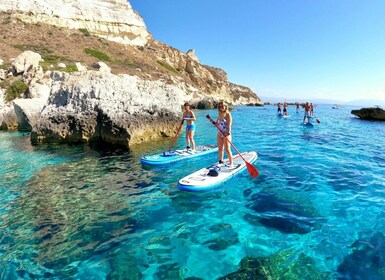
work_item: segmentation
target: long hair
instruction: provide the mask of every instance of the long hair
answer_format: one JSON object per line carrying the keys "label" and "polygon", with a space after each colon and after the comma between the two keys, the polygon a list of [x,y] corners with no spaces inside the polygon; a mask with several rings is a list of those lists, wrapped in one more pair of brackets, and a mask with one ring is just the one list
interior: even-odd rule
{"label": "long hair", "polygon": [[[223,113],[222,112],[225,114],[229,113],[229,110],[228,105],[223,101],[221,99],[218,103],[218,108],[217,108],[219,113]],[[221,105],[223,105],[225,109],[224,111],[221,111],[220,108]]]}

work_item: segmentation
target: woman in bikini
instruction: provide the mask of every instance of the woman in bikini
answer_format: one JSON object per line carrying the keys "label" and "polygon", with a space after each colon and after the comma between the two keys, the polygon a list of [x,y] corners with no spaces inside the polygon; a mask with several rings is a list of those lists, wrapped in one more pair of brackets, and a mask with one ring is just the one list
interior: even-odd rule
{"label": "woman in bikini", "polygon": [[232,141],[231,135],[232,117],[228,109],[228,106],[221,100],[218,104],[218,116],[216,124],[223,133],[218,132],[217,136],[217,140],[219,159],[219,163],[223,163],[224,153],[224,148],[226,152],[229,160],[229,167],[232,168],[233,166],[233,157],[229,141]]}
{"label": "woman in bikini", "polygon": [[[195,143],[194,138],[195,126],[194,122],[196,119],[194,112],[190,109],[190,105],[187,101],[184,105],[183,121],[184,120],[186,120],[187,125],[186,126],[186,148],[188,151],[191,147],[191,150],[193,153],[195,150]],[[190,145],[191,142],[191,146]]]}

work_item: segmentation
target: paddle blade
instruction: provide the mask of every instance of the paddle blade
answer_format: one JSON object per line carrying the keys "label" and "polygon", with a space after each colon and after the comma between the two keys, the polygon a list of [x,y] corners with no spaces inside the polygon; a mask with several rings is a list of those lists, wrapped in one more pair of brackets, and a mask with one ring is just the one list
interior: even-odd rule
{"label": "paddle blade", "polygon": [[320,122],[319,119],[316,119],[316,121],[319,125]]}
{"label": "paddle blade", "polygon": [[248,172],[252,178],[256,178],[259,174],[258,170],[252,165],[250,163],[246,162],[245,161],[247,168]]}

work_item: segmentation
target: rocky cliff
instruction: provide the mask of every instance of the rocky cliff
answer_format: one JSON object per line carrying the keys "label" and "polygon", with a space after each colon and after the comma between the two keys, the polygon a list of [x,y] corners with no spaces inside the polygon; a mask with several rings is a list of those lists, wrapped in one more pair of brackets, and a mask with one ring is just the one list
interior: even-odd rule
{"label": "rocky cliff", "polygon": [[[36,143],[44,141],[75,142],[102,141],[126,146],[161,136],[173,135],[176,125],[181,113],[181,105],[187,100],[197,108],[209,108],[215,106],[219,99],[225,99],[229,104],[238,105],[252,104],[261,106],[261,100],[248,88],[228,82],[226,72],[221,69],[201,64],[193,49],[185,53],[151,38],[143,22],[126,1],[91,0],[83,10],[81,1],[68,0],[64,1],[32,1],[29,6],[23,1],[8,1],[0,0],[0,9],[8,11],[0,14],[0,107],[0,129],[13,129],[17,127],[21,130],[32,131],[32,141]],[[111,34],[104,36],[100,31],[114,21],[118,28],[136,27],[128,31],[131,35],[122,31],[115,33],[114,29],[108,29]],[[130,40],[118,43],[115,37],[125,33]],[[119,21],[124,9],[133,17]],[[73,22],[82,22],[87,25],[77,25]],[[98,6],[104,7],[99,13]],[[67,9],[59,9],[60,5]],[[135,33],[138,27],[141,31]]]}
{"label": "rocky cliff", "polygon": [[125,44],[136,45],[145,45],[150,37],[143,20],[132,8],[128,1],[124,0],[90,0],[86,1],[70,0],[35,0],[31,1],[21,0],[0,0],[0,11],[11,12],[24,22],[33,24],[44,23],[60,27],[78,29],[84,29],[92,34],[114,41]]}

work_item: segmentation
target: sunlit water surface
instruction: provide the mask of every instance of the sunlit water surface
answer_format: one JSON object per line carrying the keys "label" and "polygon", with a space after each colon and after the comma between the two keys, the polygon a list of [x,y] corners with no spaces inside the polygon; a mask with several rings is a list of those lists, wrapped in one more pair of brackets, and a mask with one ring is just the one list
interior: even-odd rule
{"label": "sunlit water surface", "polygon": [[[28,134],[0,132],[0,279],[187,279],[215,279],[240,276],[251,279],[385,279],[385,123],[360,120],[350,114],[351,108],[332,109],[329,105],[321,105],[314,108],[319,124],[313,119],[314,127],[301,126],[303,113],[296,114],[293,107],[289,108],[290,117],[286,119],[276,117],[274,107],[235,107],[233,111],[233,138],[235,146],[241,151],[256,150],[260,156],[255,165],[261,174],[253,180],[246,171],[214,191],[206,193],[192,193],[180,191],[177,187],[178,179],[217,160],[216,154],[163,167],[146,167],[139,164],[140,155],[157,153],[167,149],[171,139],[134,147],[130,151],[98,149],[82,146],[49,145],[31,146]],[[198,118],[195,138],[198,145],[215,142],[216,129],[204,118],[207,113],[216,118],[216,110],[195,111]],[[185,147],[184,131],[175,146]]]}

